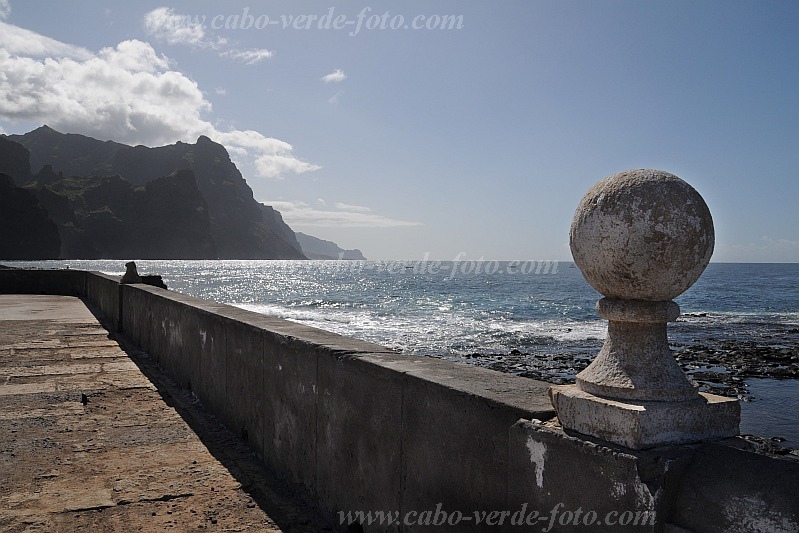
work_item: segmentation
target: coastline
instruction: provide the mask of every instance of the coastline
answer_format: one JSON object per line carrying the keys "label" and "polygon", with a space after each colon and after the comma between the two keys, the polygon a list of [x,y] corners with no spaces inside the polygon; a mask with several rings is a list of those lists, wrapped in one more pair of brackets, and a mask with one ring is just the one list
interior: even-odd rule
{"label": "coastline", "polygon": [[[338,261],[141,261],[141,269],[162,274],[172,290],[216,302],[224,303],[375,343],[412,356],[421,355],[464,362],[552,383],[568,383],[600,351],[606,326],[593,309],[597,297],[576,269],[559,269],[557,275],[505,276],[482,274],[455,276],[414,273],[410,270],[395,273],[375,268],[352,269]],[[726,264],[709,270],[678,302],[686,312],[669,329],[669,341],[681,366],[707,392],[741,398],[745,415],[741,430],[770,437],[787,437],[791,446],[799,449],[799,434],[794,409],[776,392],[780,383],[796,384],[798,393],[799,317],[792,283],[799,271],[796,266],[774,265],[770,268]],[[121,262],[113,260],[11,262],[12,268],[60,268],[102,271],[111,276],[122,275]],[[767,424],[768,416],[756,420],[761,426],[753,431],[748,419],[761,417],[748,409],[752,405],[776,416],[775,425]],[[761,397],[748,385],[755,380],[765,380],[770,397]]]}
{"label": "coastline", "polygon": [[[740,340],[719,340],[712,342],[683,345],[671,344],[675,358],[680,366],[702,391],[722,396],[739,398],[745,410],[748,403],[760,401],[759,393],[753,393],[750,389],[750,383],[755,380],[761,381],[776,380],[793,383],[799,391],[799,345],[775,346]],[[490,369],[543,381],[557,385],[574,383],[574,376],[590,364],[595,353],[588,355],[575,351],[556,353],[543,351],[535,353],[512,350],[509,354],[495,353],[472,353],[461,356],[445,356],[446,359],[460,361]],[[759,452],[799,458],[799,444],[795,435],[763,435],[742,434]],[[758,427],[750,419],[748,426]]]}

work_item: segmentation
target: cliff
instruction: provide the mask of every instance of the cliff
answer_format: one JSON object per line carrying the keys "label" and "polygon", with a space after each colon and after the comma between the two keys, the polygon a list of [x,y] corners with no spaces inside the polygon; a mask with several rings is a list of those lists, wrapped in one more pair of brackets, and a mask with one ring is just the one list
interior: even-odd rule
{"label": "cliff", "polygon": [[216,250],[211,234],[207,205],[200,194],[193,172],[185,169],[136,187],[119,176],[59,178],[42,187],[33,189],[40,203],[45,206],[59,227],[62,239],[61,258],[68,259],[86,258],[199,259],[216,257]]}
{"label": "cliff", "polygon": [[31,168],[29,158],[29,152],[25,147],[18,143],[13,141],[0,134],[0,173],[3,173],[14,178],[17,184],[20,185],[31,178]]}
{"label": "cliff", "polygon": [[302,254],[303,251],[298,241],[295,233],[284,221],[280,212],[276,210],[272,207],[264,204],[259,204],[260,208],[266,224],[275,230],[282,240],[283,240],[297,252]]}
{"label": "cliff", "polygon": [[[177,170],[191,170],[196,187],[207,208],[213,247],[201,245],[196,234],[192,242],[207,253],[215,254],[204,258],[239,259],[305,259],[297,244],[290,239],[282,219],[274,216],[265,216],[263,206],[254,200],[252,191],[222,145],[202,136],[193,144],[181,143],[153,148],[142,146],[133,147],[111,141],[100,141],[83,135],[59,133],[46,125],[23,135],[12,135],[7,138],[18,142],[30,151],[30,167],[43,170],[35,176],[19,182],[38,189],[49,188],[65,176],[115,176],[132,186],[146,186],[157,178],[170,175]],[[120,184],[108,182],[99,188],[97,184],[89,187],[88,194],[119,194]],[[171,223],[162,218],[167,214],[156,210],[154,214],[157,225]],[[102,216],[95,212],[89,218],[100,220]],[[114,225],[113,217],[105,221]],[[91,228],[94,222],[86,220]]]}
{"label": "cliff", "polygon": [[296,238],[300,245],[304,254],[310,259],[328,259],[366,260],[360,250],[356,249],[347,250],[340,248],[335,242],[323,240],[297,231]]}
{"label": "cliff", "polygon": [[58,230],[55,224],[49,217],[47,211],[38,201],[32,192],[15,186],[14,180],[8,174],[0,173],[0,258],[7,259],[33,260],[58,258],[61,243]]}

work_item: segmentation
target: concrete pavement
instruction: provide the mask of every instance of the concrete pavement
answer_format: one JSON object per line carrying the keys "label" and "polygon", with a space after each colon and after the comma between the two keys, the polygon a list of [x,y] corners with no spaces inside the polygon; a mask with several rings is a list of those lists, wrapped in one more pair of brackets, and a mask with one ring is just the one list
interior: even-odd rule
{"label": "concrete pavement", "polygon": [[324,531],[327,527],[314,511],[285,496],[287,490],[266,471],[248,449],[205,411],[195,398],[163,376],[146,354],[122,345],[103,327],[80,299],[66,296],[22,295],[0,295],[0,530],[5,531],[251,531]]}

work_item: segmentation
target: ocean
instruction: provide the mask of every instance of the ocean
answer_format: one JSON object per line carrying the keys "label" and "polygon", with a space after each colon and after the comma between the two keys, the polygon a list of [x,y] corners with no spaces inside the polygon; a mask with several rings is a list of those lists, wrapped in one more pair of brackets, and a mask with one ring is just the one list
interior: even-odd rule
{"label": "ocean", "polygon": [[[558,383],[568,382],[599,352],[607,324],[597,316],[593,306],[601,296],[586,283],[579,270],[570,262],[530,261],[507,262],[485,261],[436,262],[428,261],[159,261],[137,260],[140,274],[160,274],[170,289],[374,342],[404,353],[445,358]],[[683,315],[669,327],[669,340],[681,364],[702,389],[743,399],[741,432],[775,440],[779,445],[799,448],[799,380],[796,371],[799,352],[799,264],[737,264],[711,263],[696,284],[677,299]],[[123,260],[3,262],[12,266],[95,270],[121,276],[124,272]]]}

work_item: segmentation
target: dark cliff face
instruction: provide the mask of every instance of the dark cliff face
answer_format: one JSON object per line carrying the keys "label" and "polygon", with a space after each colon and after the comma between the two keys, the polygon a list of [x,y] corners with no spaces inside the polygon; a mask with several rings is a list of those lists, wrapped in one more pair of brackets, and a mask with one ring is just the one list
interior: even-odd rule
{"label": "dark cliff face", "polygon": [[61,242],[56,224],[49,217],[47,211],[38,201],[32,192],[15,186],[13,178],[5,173],[0,173],[0,259],[22,259],[33,260],[58,258]]}
{"label": "dark cliff face", "polygon": [[64,175],[93,176],[119,175],[132,185],[145,185],[158,177],[168,175],[179,169],[191,169],[196,179],[196,185],[207,205],[211,233],[217,256],[223,259],[305,259],[297,244],[288,239],[284,228],[271,217],[265,217],[260,204],[254,200],[252,191],[222,145],[202,136],[193,144],[182,143],[154,148],[139,146],[133,147],[109,141],[105,142],[81,135],[63,134],[44,126],[24,135],[9,136],[30,149],[32,167],[37,169],[50,163],[52,173],[60,172]]}
{"label": "dark cliff face", "polygon": [[[182,169],[166,177],[150,181],[136,191],[137,199],[132,203],[138,207],[136,213],[137,219],[133,226],[137,228],[138,241],[143,246],[149,246],[148,252],[151,258],[178,258],[176,251],[184,248],[180,258],[187,259],[213,258],[218,256],[211,229],[211,222],[207,205],[197,185],[194,173],[187,169]],[[186,243],[191,243],[191,248],[186,248]],[[157,241],[157,246],[150,245]]]}
{"label": "dark cliff face", "polygon": [[294,231],[285,223],[280,212],[269,206],[259,203],[260,210],[267,226],[274,229],[282,240],[283,240],[292,248],[297,252],[302,253],[302,249]]}
{"label": "dark cliff face", "polygon": [[29,160],[29,152],[25,147],[3,135],[0,135],[0,172],[4,173],[9,176],[13,177],[17,185],[22,185],[31,178],[31,168]]}
{"label": "dark cliff face", "polygon": [[40,202],[48,207],[59,226],[63,241],[61,257],[66,259],[89,258],[197,259],[217,257],[211,233],[207,206],[200,193],[192,171],[185,169],[136,187],[119,176],[87,177],[64,177],[35,190]]}

